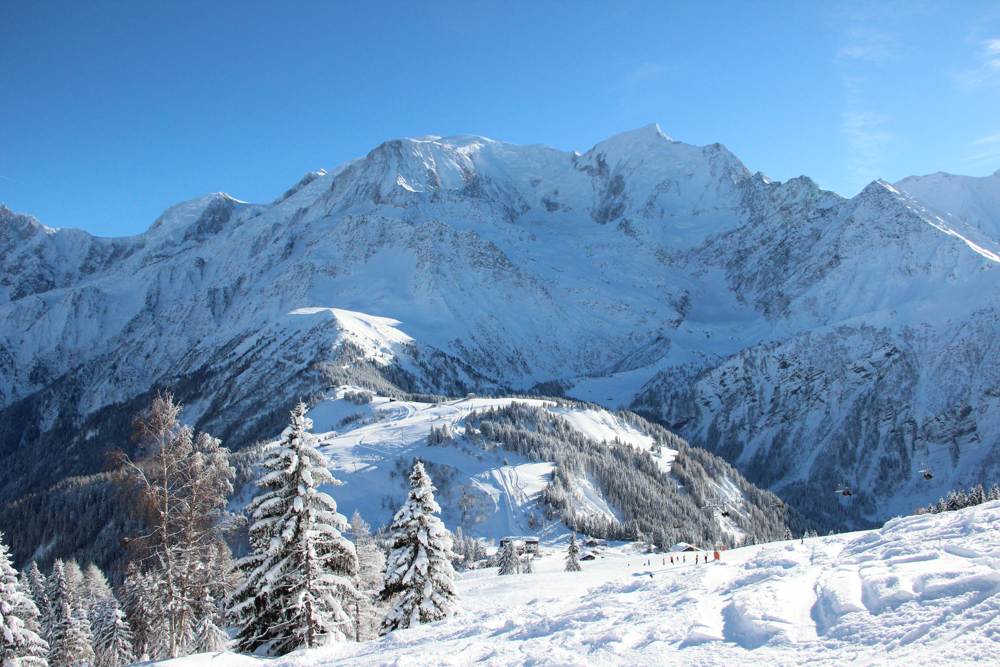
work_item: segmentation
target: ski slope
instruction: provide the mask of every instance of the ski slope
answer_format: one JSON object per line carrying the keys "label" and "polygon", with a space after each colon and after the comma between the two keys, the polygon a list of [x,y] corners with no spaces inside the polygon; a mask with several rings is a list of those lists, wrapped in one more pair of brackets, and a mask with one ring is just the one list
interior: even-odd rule
{"label": "ski slope", "polygon": [[193,656],[165,663],[173,667],[282,667],[322,665],[696,665],[870,665],[909,664],[988,665],[1000,660],[1000,501],[955,512],[898,518],[875,530],[746,547],[725,552],[719,562],[693,564],[690,552],[683,563],[671,566],[664,555],[636,554],[631,544],[608,549],[596,560],[583,562],[582,573],[562,573],[563,545],[548,545],[532,574],[498,577],[495,569],[466,572],[459,577],[462,612],[456,617],[360,644],[344,643],[269,660],[231,654]]}

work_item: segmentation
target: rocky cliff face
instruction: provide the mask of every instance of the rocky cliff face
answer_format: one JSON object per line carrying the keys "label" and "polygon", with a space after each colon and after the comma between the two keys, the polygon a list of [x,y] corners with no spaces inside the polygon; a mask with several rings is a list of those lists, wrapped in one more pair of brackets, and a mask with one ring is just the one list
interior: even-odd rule
{"label": "rocky cliff face", "polygon": [[[174,206],[139,237],[100,240],[77,230],[52,230],[25,216],[0,210],[0,457],[14,473],[0,487],[0,501],[100,465],[99,452],[122,443],[128,415],[154,386],[171,386],[188,405],[187,419],[224,436],[233,448],[272,431],[291,401],[346,379],[412,391],[452,393],[540,387],[614,406],[632,406],[735,462],[748,476],[839,525],[872,522],[931,499],[953,485],[999,478],[1000,378],[996,367],[1000,245],[987,217],[1000,215],[984,194],[963,214],[941,210],[972,195],[935,201],[931,185],[874,183],[852,200],[821,190],[805,177],[779,184],[749,171],[725,147],[677,143],[652,126],[611,138],[583,154],[502,143],[479,137],[394,140],[333,171],[310,173],[274,203],[248,204],[219,193]],[[841,484],[853,487],[850,501],[832,492]],[[935,471],[930,482],[917,473],[928,466]]]}

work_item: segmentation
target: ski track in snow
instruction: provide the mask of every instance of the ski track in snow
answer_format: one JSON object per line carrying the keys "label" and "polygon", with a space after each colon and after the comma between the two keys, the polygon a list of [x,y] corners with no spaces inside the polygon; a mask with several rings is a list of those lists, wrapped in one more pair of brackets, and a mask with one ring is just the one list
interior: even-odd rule
{"label": "ski track in snow", "polygon": [[906,660],[912,664],[987,665],[1000,659],[1000,501],[956,512],[892,519],[882,529],[746,547],[722,553],[722,561],[695,565],[689,552],[683,565],[663,565],[664,555],[637,554],[631,544],[606,550],[596,561],[584,561],[582,573],[562,573],[564,544],[547,546],[532,575],[497,577],[495,568],[462,573],[457,581],[463,611],[456,617],[361,644],[344,643],[269,660],[230,654],[192,656],[165,663],[174,667],[213,665],[220,667],[293,667],[311,665],[784,665],[897,665]]}

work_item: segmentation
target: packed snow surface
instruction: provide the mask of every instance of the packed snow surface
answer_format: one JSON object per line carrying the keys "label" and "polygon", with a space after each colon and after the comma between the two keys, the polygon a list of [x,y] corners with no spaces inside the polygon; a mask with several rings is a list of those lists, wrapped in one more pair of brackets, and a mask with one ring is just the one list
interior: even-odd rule
{"label": "packed snow surface", "polygon": [[597,560],[583,562],[583,573],[563,573],[564,545],[547,545],[532,574],[497,577],[495,568],[465,572],[457,579],[462,611],[457,617],[360,644],[346,643],[269,660],[230,654],[198,655],[166,663],[172,666],[271,667],[318,665],[757,665],[855,665],[912,664],[985,665],[1000,662],[1000,501],[960,511],[892,519],[882,529],[746,547],[721,553],[721,561],[695,564],[695,553],[672,555],[685,561],[671,565],[667,554],[638,554],[631,545],[597,549]]}

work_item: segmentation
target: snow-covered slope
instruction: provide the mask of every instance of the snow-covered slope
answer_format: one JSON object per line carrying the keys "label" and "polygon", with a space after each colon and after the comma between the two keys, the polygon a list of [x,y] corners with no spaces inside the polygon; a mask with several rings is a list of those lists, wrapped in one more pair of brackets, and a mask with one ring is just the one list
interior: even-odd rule
{"label": "snow-covered slope", "polygon": [[[145,234],[125,239],[97,239],[76,230],[53,230],[26,216],[0,209],[0,422],[0,457],[11,474],[0,485],[0,502],[101,464],[103,451],[125,440],[128,418],[156,386],[172,386],[188,407],[185,417],[237,447],[276,431],[292,401],[347,381],[397,391],[449,393],[542,389],[618,407],[632,406],[731,459],[751,477],[836,525],[860,525],[934,498],[949,486],[1000,479],[1000,376],[996,366],[1000,251],[988,223],[993,199],[978,197],[973,218],[957,222],[909,194],[914,187],[875,182],[851,200],[821,190],[805,176],[781,184],[749,171],[724,146],[688,146],[649,126],[610,138],[581,154],[469,136],[393,140],[334,170],[309,173],[274,203],[249,204],[217,192],[170,208]],[[839,483],[855,487],[851,504],[831,494]],[[934,484],[918,482],[918,470],[933,465]]]}
{"label": "snow-covered slope", "polygon": [[988,177],[970,177],[939,172],[929,175],[908,177],[896,183],[896,187],[910,194],[932,208],[940,212],[950,221],[970,226],[995,242],[1000,241],[1000,169]]}
{"label": "snow-covered slope", "polygon": [[[497,542],[502,536],[534,534],[547,543],[564,538],[568,531],[559,512],[545,501],[544,492],[553,481],[556,468],[569,463],[559,451],[543,460],[520,454],[482,433],[482,421],[490,419],[491,410],[520,406],[531,409],[513,423],[527,433],[542,428],[532,409],[560,421],[601,449],[624,448],[644,452],[662,473],[651,490],[662,504],[674,506],[657,533],[666,547],[680,539],[740,544],[749,533],[755,540],[784,534],[783,512],[774,508],[778,499],[753,488],[729,466],[675,438],[663,443],[664,430],[645,430],[641,421],[575,402],[522,398],[465,398],[431,402],[392,399],[345,386],[333,390],[308,413],[334,476],[344,483],[329,491],[336,497],[340,511],[350,515],[357,510],[373,527],[387,525],[407,494],[407,475],[415,459],[422,460],[434,482],[446,525],[453,529],[461,525],[465,534]],[[579,469],[567,471],[571,481],[568,514],[595,525],[625,523],[636,499],[625,496],[630,508],[620,507],[593,470]],[[250,484],[237,497],[238,506],[254,492]],[[671,474],[671,467],[681,461],[681,475]],[[765,523],[758,521],[762,514],[776,519]]]}
{"label": "snow-covered slope", "polygon": [[530,575],[496,576],[496,568],[463,573],[457,583],[463,612],[452,619],[394,633],[377,641],[306,650],[268,661],[234,654],[198,655],[164,663],[171,666],[264,667],[336,665],[598,665],[848,665],[914,664],[983,665],[1000,661],[1000,530],[1000,501],[959,511],[894,519],[878,530],[752,546],[723,552],[720,562],[695,564],[689,552],[682,563],[671,565],[662,554],[637,554],[628,547],[604,552],[579,573],[562,573],[563,548],[548,547]]}

